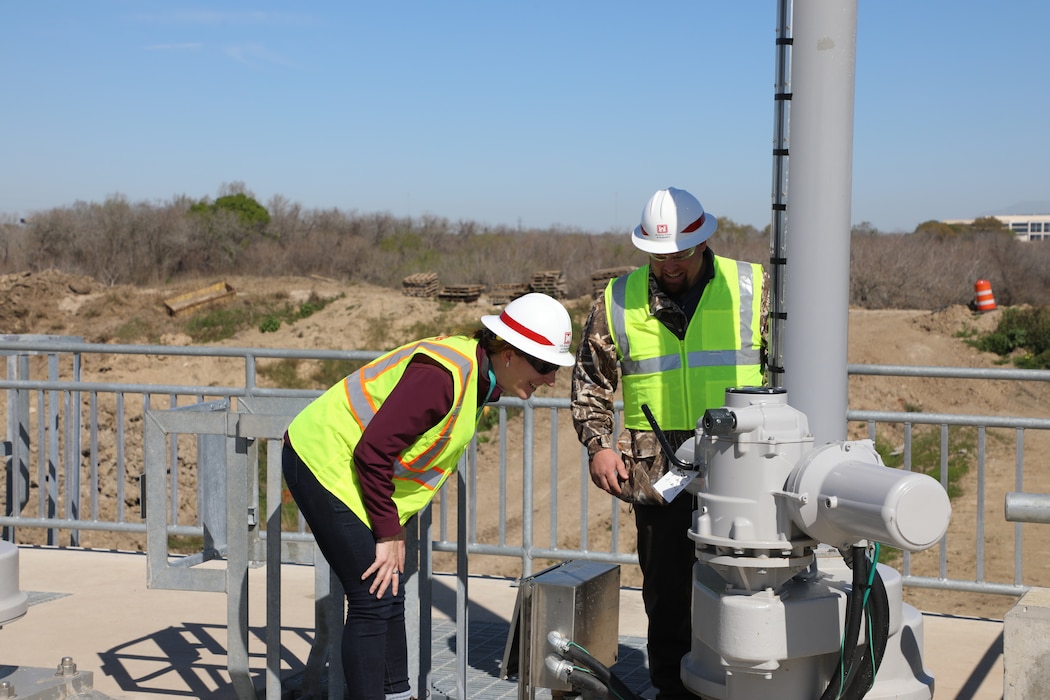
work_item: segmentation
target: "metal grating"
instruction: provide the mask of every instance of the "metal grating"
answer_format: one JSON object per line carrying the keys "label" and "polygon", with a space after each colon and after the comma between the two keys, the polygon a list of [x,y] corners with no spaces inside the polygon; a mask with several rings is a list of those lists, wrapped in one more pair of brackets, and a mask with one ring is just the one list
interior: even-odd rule
{"label": "metal grating", "polygon": [[[500,668],[509,630],[509,623],[469,624],[469,644],[466,685],[471,700],[518,700],[518,684],[516,678],[500,680]],[[453,621],[435,620],[433,626],[431,693],[433,698],[456,699],[456,627]],[[652,697],[648,674],[646,640],[640,637],[620,636],[617,654],[617,661],[611,668],[612,672],[640,697]],[[535,696],[539,699],[552,698],[549,690],[541,690]]]}

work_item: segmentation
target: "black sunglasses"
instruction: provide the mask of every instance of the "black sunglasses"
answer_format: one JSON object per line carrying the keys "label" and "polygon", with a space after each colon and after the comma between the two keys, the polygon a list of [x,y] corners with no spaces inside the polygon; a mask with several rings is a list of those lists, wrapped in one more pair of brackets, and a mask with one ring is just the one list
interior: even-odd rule
{"label": "black sunglasses", "polygon": [[528,362],[539,374],[544,375],[554,372],[559,368],[559,365],[545,361],[531,355],[525,353],[521,353],[522,355]]}

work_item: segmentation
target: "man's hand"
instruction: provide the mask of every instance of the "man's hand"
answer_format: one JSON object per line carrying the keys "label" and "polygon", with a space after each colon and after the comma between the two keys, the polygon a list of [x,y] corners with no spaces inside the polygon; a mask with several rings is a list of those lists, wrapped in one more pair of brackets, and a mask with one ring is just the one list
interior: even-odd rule
{"label": "man's hand", "polygon": [[591,459],[589,469],[592,482],[601,489],[615,496],[619,496],[621,492],[621,483],[626,482],[628,478],[627,470],[618,452],[610,448],[606,448],[595,453]]}

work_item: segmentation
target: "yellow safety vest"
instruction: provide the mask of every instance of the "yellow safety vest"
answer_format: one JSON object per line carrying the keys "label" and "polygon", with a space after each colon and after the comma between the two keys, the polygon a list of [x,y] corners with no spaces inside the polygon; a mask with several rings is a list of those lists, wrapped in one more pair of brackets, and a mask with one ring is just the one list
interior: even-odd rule
{"label": "yellow safety vest", "polygon": [[476,432],[478,413],[478,364],[476,358],[477,340],[460,335],[424,339],[398,348],[374,360],[329,389],[300,412],[289,425],[288,432],[293,447],[321,484],[343,502],[371,529],[372,525],[364,505],[357,469],[353,461],[354,450],[368,424],[402,376],[410,360],[417,354],[429,356],[451,372],[454,384],[454,403],[446,416],[399,455],[394,465],[394,501],[402,524],[426,506],[449,475],[455,471],[458,460]]}
{"label": "yellow safety vest", "polygon": [[645,266],[609,282],[605,291],[608,324],[617,349],[623,383],[624,425],[630,429],[651,430],[650,425],[640,407],[647,404],[662,430],[693,430],[706,409],[724,405],[726,388],[762,385],[760,320],[763,276],[761,265],[714,256],[715,276],[706,286],[698,306],[681,341],[649,311],[649,267]]}

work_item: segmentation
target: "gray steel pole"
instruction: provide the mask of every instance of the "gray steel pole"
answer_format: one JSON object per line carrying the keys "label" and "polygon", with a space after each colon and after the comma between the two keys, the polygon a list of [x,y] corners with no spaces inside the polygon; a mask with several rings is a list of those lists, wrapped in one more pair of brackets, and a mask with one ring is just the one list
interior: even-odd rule
{"label": "gray steel pole", "polygon": [[787,219],[787,263],[785,267],[784,382],[790,403],[807,415],[817,445],[845,439],[848,390],[846,373],[850,252],[852,148],[857,0],[794,0],[791,69],[792,100]]}

